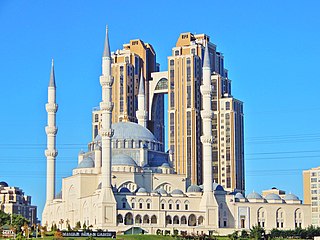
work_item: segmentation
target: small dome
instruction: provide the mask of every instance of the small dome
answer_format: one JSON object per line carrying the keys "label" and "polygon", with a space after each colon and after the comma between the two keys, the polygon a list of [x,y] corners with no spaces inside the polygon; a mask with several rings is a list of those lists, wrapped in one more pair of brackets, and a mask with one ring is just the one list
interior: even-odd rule
{"label": "small dome", "polygon": [[129,189],[125,187],[123,187],[118,191],[121,193],[131,193]]}
{"label": "small dome", "polygon": [[183,190],[178,189],[174,189],[171,193],[172,194],[181,195],[185,194],[181,191]]}
{"label": "small dome", "polygon": [[130,122],[120,122],[112,124],[112,128],[114,129],[114,135],[112,139],[112,140],[123,139],[143,140],[152,141],[158,141],[155,137],[151,132],[151,131],[136,123]]}
{"label": "small dome", "polygon": [[77,168],[93,168],[94,166],[94,162],[92,158],[90,157],[86,157],[88,158],[85,158],[79,163]]}
{"label": "small dome", "polygon": [[0,181],[0,187],[8,187],[8,184],[6,182],[2,181],[1,183]]}
{"label": "small dome", "polygon": [[215,182],[213,182],[213,190],[216,191],[224,191],[224,188],[219,184]]}
{"label": "small dome", "polygon": [[299,199],[296,195],[289,193],[290,194],[286,194],[284,198],[284,200],[288,201],[289,200],[299,200]]}
{"label": "small dome", "polygon": [[241,194],[243,193],[238,192],[235,194],[235,198],[240,199],[244,199],[245,197]]}
{"label": "small dome", "polygon": [[94,142],[101,141],[102,140],[101,135],[98,134],[94,139]]}
{"label": "small dome", "polygon": [[129,156],[124,154],[118,154],[120,155],[116,155],[112,157],[112,165],[120,165],[133,166],[137,166],[136,162]]}
{"label": "small dome", "polygon": [[146,189],[142,187],[138,189],[137,193],[147,193]]}
{"label": "small dome", "polygon": [[187,192],[202,192],[202,190],[199,186],[195,185],[192,185],[188,187]]}
{"label": "small dome", "polygon": [[267,200],[281,200],[280,196],[276,194],[272,193],[271,193],[265,196],[266,201]]}
{"label": "small dome", "polygon": [[163,163],[161,166],[161,167],[170,168],[170,165],[167,163]]}
{"label": "small dome", "polygon": [[169,193],[165,192],[167,191],[162,188],[158,189],[157,192],[161,195],[166,195]]}
{"label": "small dome", "polygon": [[262,197],[259,193],[253,192],[251,194],[250,192],[247,196],[247,199],[262,199]]}

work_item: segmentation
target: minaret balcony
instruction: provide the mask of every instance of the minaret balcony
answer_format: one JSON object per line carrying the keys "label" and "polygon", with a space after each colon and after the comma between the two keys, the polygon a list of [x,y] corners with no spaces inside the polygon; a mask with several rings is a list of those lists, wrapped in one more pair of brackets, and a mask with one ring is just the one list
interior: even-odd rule
{"label": "minaret balcony", "polygon": [[46,106],[46,111],[49,113],[56,113],[58,109],[58,105],[54,103],[47,103]]}

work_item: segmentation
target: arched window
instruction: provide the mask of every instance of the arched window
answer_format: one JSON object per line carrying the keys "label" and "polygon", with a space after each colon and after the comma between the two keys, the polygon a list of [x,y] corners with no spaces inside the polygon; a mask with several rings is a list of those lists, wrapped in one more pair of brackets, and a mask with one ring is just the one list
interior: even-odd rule
{"label": "arched window", "polygon": [[141,224],[142,223],[142,219],[140,215],[136,215],[135,220],[136,225],[137,224]]}
{"label": "arched window", "polygon": [[171,216],[167,215],[169,216],[166,216],[166,224],[169,225],[167,224],[172,224],[172,220]]}
{"label": "arched window", "polygon": [[266,213],[264,208],[259,208],[257,214],[257,219],[258,225],[264,228],[266,224],[265,225],[266,221]]}
{"label": "arched window", "polygon": [[285,216],[283,209],[279,208],[276,212],[276,227],[279,228],[284,228],[284,214]]}
{"label": "arched window", "polygon": [[123,216],[120,214],[118,214],[117,217],[117,221],[118,225],[119,223],[123,223]]}
{"label": "arched window", "polygon": [[157,218],[154,214],[151,218],[151,224],[157,224]]}
{"label": "arched window", "polygon": [[176,203],[176,210],[180,210],[180,206],[181,204],[180,200],[178,200],[174,203]]}
{"label": "arched window", "polygon": [[127,225],[133,225],[133,217],[132,213],[128,212],[130,213],[128,213],[125,215],[125,219],[124,224]]}
{"label": "arched window", "polygon": [[143,220],[144,225],[145,224],[149,224],[149,216],[148,215],[144,215]]}
{"label": "arched window", "polygon": [[142,209],[143,207],[143,201],[144,203],[143,199],[139,199],[138,203],[139,201],[139,208]]}
{"label": "arched window", "polygon": [[173,220],[173,224],[179,224],[179,217],[178,216],[174,216]]}
{"label": "arched window", "polygon": [[95,122],[98,122],[99,120],[99,115],[97,114],[95,114]]}
{"label": "arched window", "polygon": [[156,86],[155,90],[167,90],[168,88],[168,79],[164,78],[161,78],[158,82]]}
{"label": "arched window", "polygon": [[184,206],[185,210],[189,210],[189,201],[186,200],[184,203]]}
{"label": "arched window", "polygon": [[161,209],[165,209],[165,205],[166,201],[165,200],[161,200],[160,205]]}
{"label": "arched window", "polygon": [[174,201],[170,200],[168,202],[168,208],[169,210],[173,209],[173,202]]}
{"label": "arched window", "polygon": [[187,220],[185,216],[182,216],[181,219],[181,224],[185,225],[186,223],[187,225]]}
{"label": "arched window", "polygon": [[203,225],[204,221],[204,217],[202,216],[201,215],[198,219],[198,225]]}
{"label": "arched window", "polygon": [[302,217],[302,213],[301,209],[296,209],[294,214],[295,224],[295,228],[302,228],[302,223],[303,219]]}
{"label": "arched window", "polygon": [[193,214],[191,214],[188,219],[188,226],[196,226],[196,216]]}

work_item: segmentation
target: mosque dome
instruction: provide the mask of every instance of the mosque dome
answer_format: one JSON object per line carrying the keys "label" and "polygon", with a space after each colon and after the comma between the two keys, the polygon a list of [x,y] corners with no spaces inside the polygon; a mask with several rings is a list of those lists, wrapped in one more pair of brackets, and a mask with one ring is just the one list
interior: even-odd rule
{"label": "mosque dome", "polygon": [[93,168],[94,166],[94,162],[92,158],[91,157],[87,157],[85,158],[79,163],[77,168]]}
{"label": "mosque dome", "polygon": [[215,182],[213,182],[213,186],[212,184],[213,188],[213,190],[216,191],[224,191],[224,188],[219,184]]}
{"label": "mosque dome", "polygon": [[2,181],[1,183],[0,181],[0,187],[8,187],[8,184],[6,182]]}
{"label": "mosque dome", "polygon": [[138,189],[137,192],[138,193],[147,193],[147,190],[144,188],[142,187]]}
{"label": "mosque dome", "polygon": [[276,194],[272,193],[271,193],[265,196],[266,201],[267,200],[281,200],[280,196]]}
{"label": "mosque dome", "polygon": [[114,130],[113,140],[122,139],[145,140],[150,141],[157,141],[157,140],[153,134],[146,128],[136,123],[130,122],[119,122],[117,123],[112,124],[112,127]]}
{"label": "mosque dome", "polygon": [[243,193],[238,192],[235,194],[235,198],[240,199],[244,199],[245,197],[241,194]]}
{"label": "mosque dome", "polygon": [[250,192],[247,196],[247,199],[262,199],[262,197],[259,193],[253,192],[251,194]]}
{"label": "mosque dome", "polygon": [[284,198],[284,200],[288,201],[289,200],[299,200],[299,199],[296,195],[289,193],[290,194],[286,194]]}
{"label": "mosque dome", "polygon": [[124,154],[117,154],[119,155],[114,155],[112,158],[112,165],[120,165],[133,166],[137,166],[136,162],[129,156]]}
{"label": "mosque dome", "polygon": [[188,187],[187,192],[202,192],[202,190],[199,186],[195,185],[192,185]]}
{"label": "mosque dome", "polygon": [[178,189],[174,189],[171,193],[172,194],[181,195],[185,194],[181,191],[183,190]]}
{"label": "mosque dome", "polygon": [[161,195],[167,195],[168,194],[167,191],[162,188],[158,189],[157,192]]}
{"label": "mosque dome", "polygon": [[119,193],[131,193],[129,189],[125,187],[122,187],[119,191]]}

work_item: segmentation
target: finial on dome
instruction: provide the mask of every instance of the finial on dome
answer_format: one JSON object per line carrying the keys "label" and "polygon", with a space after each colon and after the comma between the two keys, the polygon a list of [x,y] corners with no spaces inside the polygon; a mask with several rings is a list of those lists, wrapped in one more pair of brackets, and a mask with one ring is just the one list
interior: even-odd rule
{"label": "finial on dome", "polygon": [[51,70],[49,83],[49,87],[53,87],[55,88],[56,86],[55,81],[54,66],[54,59],[52,58]]}

